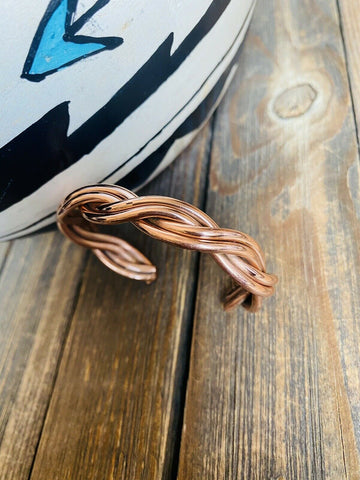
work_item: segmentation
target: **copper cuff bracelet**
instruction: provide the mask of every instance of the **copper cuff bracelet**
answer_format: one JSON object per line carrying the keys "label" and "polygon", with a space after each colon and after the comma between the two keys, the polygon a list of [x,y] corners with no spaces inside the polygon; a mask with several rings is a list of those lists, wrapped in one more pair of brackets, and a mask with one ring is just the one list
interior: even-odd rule
{"label": "copper cuff bracelet", "polygon": [[65,198],[57,213],[58,228],[71,240],[80,245],[91,249],[104,264],[114,271],[129,278],[151,282],[156,279],[156,267],[141,253],[125,241],[116,237],[98,232],[94,224],[107,225],[131,222],[143,232],[156,239],[187,249],[210,253],[213,258],[232,278],[236,286],[225,298],[224,306],[227,311],[236,305],[241,304],[249,311],[254,312],[260,308],[263,298],[273,295],[277,277],[265,272],[264,255],[256,241],[244,233],[229,229],[222,229],[206,214],[197,208],[183,201],[163,196],[147,196],[139,197],[132,192],[120,186],[99,184],[78,189]]}

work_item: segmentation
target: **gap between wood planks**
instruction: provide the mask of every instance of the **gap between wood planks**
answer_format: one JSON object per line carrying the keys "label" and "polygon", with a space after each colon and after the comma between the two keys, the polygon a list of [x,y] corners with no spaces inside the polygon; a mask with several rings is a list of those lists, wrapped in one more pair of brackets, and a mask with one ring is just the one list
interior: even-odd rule
{"label": "gap between wood planks", "polygon": [[[357,121],[358,120],[356,112],[355,101],[354,95],[352,78],[351,77],[348,51],[347,44],[344,32],[344,21],[340,4],[340,2],[343,6],[343,0],[336,0],[337,10],[338,10],[339,28],[342,41],[344,58],[345,60],[346,70],[348,82],[349,93],[350,95],[355,127],[358,151],[360,155],[359,129]],[[360,108],[360,105],[357,107]],[[356,79],[353,80],[356,81]]]}

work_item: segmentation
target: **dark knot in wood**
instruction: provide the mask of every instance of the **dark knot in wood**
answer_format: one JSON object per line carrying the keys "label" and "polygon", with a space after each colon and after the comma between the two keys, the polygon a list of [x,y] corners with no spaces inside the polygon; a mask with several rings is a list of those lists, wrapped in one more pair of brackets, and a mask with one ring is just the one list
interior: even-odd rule
{"label": "dark knot in wood", "polygon": [[251,312],[259,310],[263,298],[272,295],[277,278],[265,272],[264,256],[258,244],[249,236],[239,231],[221,228],[206,214],[194,206],[177,199],[161,196],[152,196],[140,197],[125,188],[113,185],[95,185],[82,188],[69,195],[59,207],[57,214],[59,228],[66,236],[79,245],[90,248],[99,259],[112,270],[127,277],[145,281],[149,283],[156,278],[156,269],[146,257],[125,241],[113,236],[101,233],[96,230],[95,224],[106,225],[132,222],[138,229],[156,239],[188,249],[209,253],[214,259],[232,278],[236,285],[235,289],[225,297],[225,309],[229,309],[240,303]]}

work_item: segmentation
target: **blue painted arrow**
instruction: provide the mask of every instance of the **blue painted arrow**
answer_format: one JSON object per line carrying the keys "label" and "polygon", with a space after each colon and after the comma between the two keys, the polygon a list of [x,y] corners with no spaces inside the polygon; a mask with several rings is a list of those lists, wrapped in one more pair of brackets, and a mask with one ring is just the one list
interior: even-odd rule
{"label": "blue painted arrow", "polygon": [[110,0],[98,0],[92,8],[87,11],[84,15],[71,25],[71,20],[76,9],[77,1],[71,0],[52,0],[49,5],[43,18],[40,23],[35,35],[26,60],[22,74],[22,77],[32,81],[41,81],[48,75],[57,71],[84,58],[102,51],[113,49],[123,43],[123,39],[118,37],[109,37],[99,38],[80,35],[76,35],[77,31],[84,25],[93,14],[105,5]]}

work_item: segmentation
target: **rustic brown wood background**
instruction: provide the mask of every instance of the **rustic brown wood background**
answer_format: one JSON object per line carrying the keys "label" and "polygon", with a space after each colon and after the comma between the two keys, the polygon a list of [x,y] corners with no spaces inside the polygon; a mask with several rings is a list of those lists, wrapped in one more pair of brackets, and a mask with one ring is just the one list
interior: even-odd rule
{"label": "rustic brown wood background", "polygon": [[239,309],[227,315],[222,309],[219,296],[226,286],[226,278],[211,258],[176,249],[146,238],[130,227],[118,231],[161,266],[157,282],[148,286],[116,276],[80,247],[73,246],[56,231],[0,245],[0,478],[5,480],[126,479],[200,480],[239,479],[360,479],[360,227],[359,161],[360,83],[360,6],[357,0],[259,0],[244,46],[237,74],[226,97],[212,121],[180,159],[145,189],[145,193],[171,195],[201,206],[222,226],[241,229],[255,237],[266,250],[269,269],[281,278],[275,297],[265,302],[262,311],[254,316]]}

